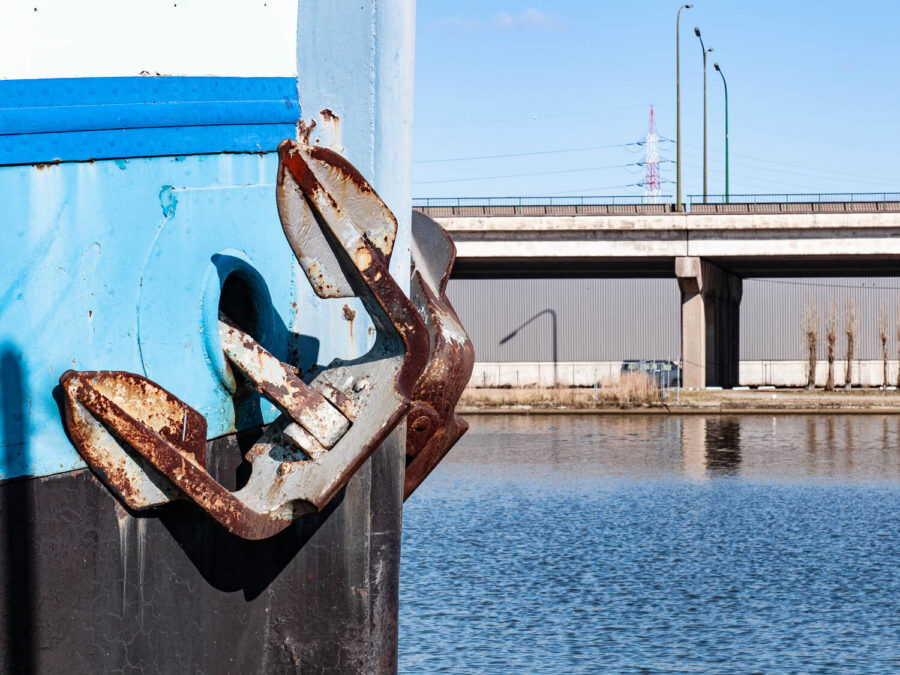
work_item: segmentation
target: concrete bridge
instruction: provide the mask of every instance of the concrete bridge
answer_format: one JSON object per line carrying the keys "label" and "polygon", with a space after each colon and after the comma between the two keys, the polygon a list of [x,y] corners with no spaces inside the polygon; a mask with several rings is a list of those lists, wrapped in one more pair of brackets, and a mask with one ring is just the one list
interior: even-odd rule
{"label": "concrete bridge", "polygon": [[717,386],[738,385],[738,335],[742,280],[747,277],[800,276],[895,276],[900,274],[900,200],[706,204],[693,204],[689,213],[676,213],[672,204],[504,205],[423,206],[418,208],[437,219],[450,233],[458,248],[457,276],[572,276],[673,277],[678,280],[682,302],[681,340],[685,387]]}

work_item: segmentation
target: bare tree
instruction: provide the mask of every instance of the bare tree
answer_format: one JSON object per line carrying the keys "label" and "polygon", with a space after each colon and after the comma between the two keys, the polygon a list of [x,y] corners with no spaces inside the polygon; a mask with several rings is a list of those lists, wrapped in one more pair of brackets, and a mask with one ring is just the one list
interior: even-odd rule
{"label": "bare tree", "polygon": [[844,318],[844,330],[846,338],[846,364],[844,388],[848,390],[852,387],[852,365],[859,329],[859,315],[858,304],[855,298],[851,298],[847,303],[845,307]]}
{"label": "bare tree", "polygon": [[877,322],[878,326],[878,332],[882,348],[883,372],[883,379],[882,390],[886,391],[888,384],[888,348],[887,344],[889,335],[888,330],[888,319],[887,314],[883,308],[879,309]]}
{"label": "bare tree", "polygon": [[805,344],[807,352],[807,389],[811,390],[815,388],[815,380],[817,360],[818,318],[818,313],[815,304],[804,304],[804,330]]}
{"label": "bare tree", "polygon": [[[834,367],[836,346],[837,328],[837,310],[833,298],[829,303],[825,315],[825,328],[827,348],[827,358],[828,366],[827,377],[825,387],[826,391],[833,391],[835,383],[834,376]],[[898,324],[898,333],[900,333],[900,324]]]}
{"label": "bare tree", "polygon": [[[900,357],[900,306],[898,306],[895,311],[895,328],[898,341],[898,357]],[[898,367],[897,384],[898,390],[900,390],[900,367]]]}

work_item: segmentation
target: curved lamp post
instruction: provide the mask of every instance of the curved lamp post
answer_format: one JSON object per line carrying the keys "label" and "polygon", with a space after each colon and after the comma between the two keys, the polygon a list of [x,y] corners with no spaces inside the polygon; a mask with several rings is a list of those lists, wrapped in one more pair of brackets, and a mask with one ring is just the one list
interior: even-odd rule
{"label": "curved lamp post", "polygon": [[725,202],[729,204],[729,145],[728,122],[728,94],[727,83],[723,73],[718,63],[714,63],[714,68],[721,75],[724,87],[725,101],[725,187]]}
{"label": "curved lamp post", "polygon": [[557,320],[557,315],[555,310],[548,308],[538,312],[500,340],[499,345],[505,344],[515,337],[519,332],[540,317],[546,314],[550,316],[551,320],[551,346],[553,365],[553,385],[555,388],[558,384],[558,371]]}
{"label": "curved lamp post", "polygon": [[676,134],[677,151],[676,172],[676,211],[682,211],[681,182],[681,128],[680,105],[680,15],[682,10],[692,8],[693,4],[685,4],[678,8],[676,23],[676,123],[677,127]]}
{"label": "curved lamp post", "polygon": [[705,48],[699,28],[695,27],[694,32],[700,41],[703,59],[703,79],[704,83],[703,106],[703,203],[707,204],[707,56],[708,52],[713,52],[712,48]]}

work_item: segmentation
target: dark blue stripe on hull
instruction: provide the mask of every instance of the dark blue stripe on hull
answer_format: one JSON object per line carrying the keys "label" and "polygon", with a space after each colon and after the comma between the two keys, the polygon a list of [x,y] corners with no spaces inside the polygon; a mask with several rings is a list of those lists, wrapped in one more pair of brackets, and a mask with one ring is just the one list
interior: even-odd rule
{"label": "dark blue stripe on hull", "polygon": [[0,81],[0,164],[24,164],[42,162],[227,152],[260,152],[274,150],[281,139],[295,136],[295,124],[301,116],[295,78],[133,77],[129,78],[79,78]]}

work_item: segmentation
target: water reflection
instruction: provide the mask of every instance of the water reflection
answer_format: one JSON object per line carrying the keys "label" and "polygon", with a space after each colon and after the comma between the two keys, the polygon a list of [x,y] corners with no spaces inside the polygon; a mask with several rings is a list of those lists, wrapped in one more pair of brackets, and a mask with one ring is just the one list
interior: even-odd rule
{"label": "water reflection", "polygon": [[825,419],[825,448],[827,460],[832,471],[834,470],[835,464],[835,423],[834,425],[835,420],[833,416],[830,416]]}
{"label": "water reflection", "polygon": [[731,477],[756,480],[803,480],[808,479],[893,480],[900,477],[900,418],[894,415],[787,415],[709,416],[613,415],[599,416],[484,415],[471,417],[472,428],[445,460],[450,472],[481,471],[474,468],[501,464],[505,470],[540,478],[593,479],[599,476],[637,476],[676,477],[697,481]]}
{"label": "water reflection", "polygon": [[684,475],[690,479],[701,480],[718,476],[737,476],[741,462],[741,431],[740,422],[734,417],[709,417],[692,415],[680,417],[681,429],[681,450],[683,458]]}
{"label": "water reflection", "polygon": [[[858,421],[853,418],[849,418],[845,427],[845,450],[844,455],[846,466],[844,473],[852,473],[852,469],[854,462],[854,458],[856,451],[856,436],[854,432],[855,423]],[[872,429],[873,433],[876,430]]]}
{"label": "water reflection", "polygon": [[684,475],[690,478],[699,480],[707,478],[707,418],[699,416],[689,416],[681,419],[681,440]]}
{"label": "water reflection", "polygon": [[806,444],[805,451],[807,466],[807,470],[815,466],[818,443],[818,429],[816,417],[809,415],[806,420],[806,434],[808,440]]}
{"label": "water reflection", "polygon": [[716,418],[708,419],[706,444],[707,462],[708,471],[711,476],[732,476],[738,474],[741,462],[741,444],[740,423],[736,418]]}
{"label": "water reflection", "polygon": [[900,417],[887,415],[609,416],[521,416],[471,416],[472,429],[404,506],[400,599],[400,672],[532,673],[747,673],[896,672],[899,661],[900,576],[895,562],[900,558]]}

